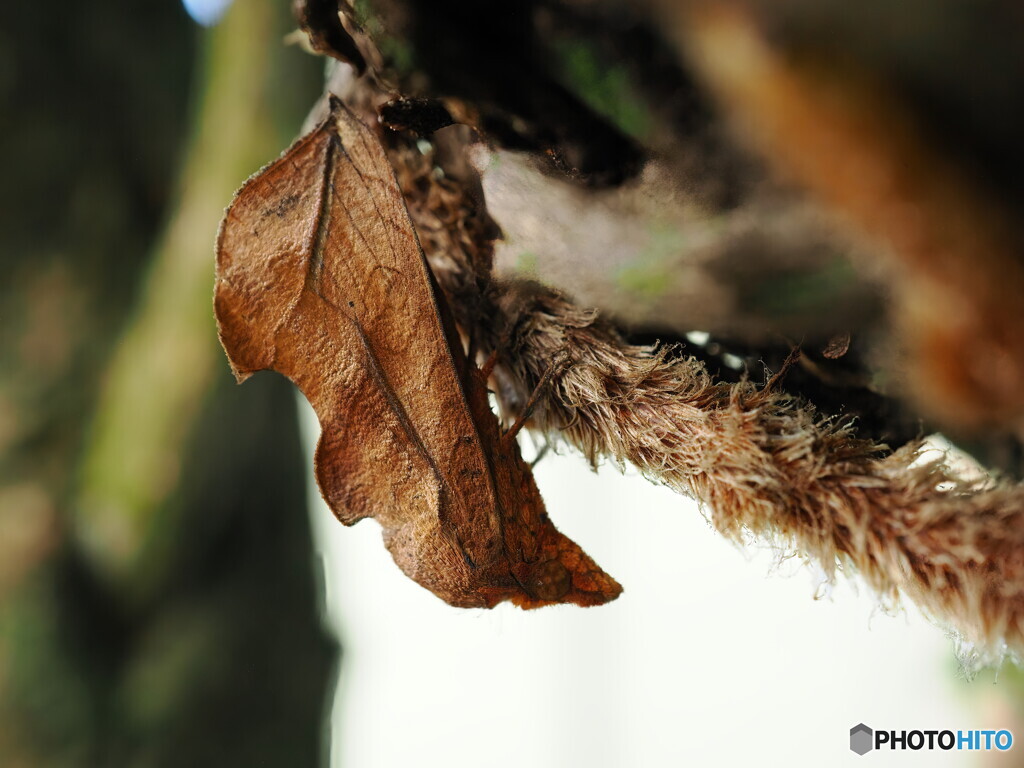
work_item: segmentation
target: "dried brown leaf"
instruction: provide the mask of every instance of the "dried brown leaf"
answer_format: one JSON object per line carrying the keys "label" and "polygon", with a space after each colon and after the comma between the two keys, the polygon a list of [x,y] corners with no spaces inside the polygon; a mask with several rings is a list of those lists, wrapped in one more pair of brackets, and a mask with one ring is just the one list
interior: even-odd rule
{"label": "dried brown leaf", "polygon": [[316,455],[316,475],[325,500],[345,525],[372,516],[382,525],[386,546],[405,573],[452,605],[490,607],[506,599],[527,608],[553,603],[600,604],[615,598],[622,588],[550,523],[528,466],[522,460],[515,440],[503,437],[488,402],[485,378],[464,355],[453,321],[424,258],[392,170],[376,137],[335,98],[328,118],[242,187],[226,214],[219,237],[215,305],[221,340],[239,381],[259,370],[274,369],[293,379],[314,407],[323,429]]}

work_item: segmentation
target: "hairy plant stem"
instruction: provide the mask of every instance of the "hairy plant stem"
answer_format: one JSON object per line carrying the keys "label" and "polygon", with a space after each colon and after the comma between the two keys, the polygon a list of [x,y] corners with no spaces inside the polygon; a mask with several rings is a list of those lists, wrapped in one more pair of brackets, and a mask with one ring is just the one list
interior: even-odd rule
{"label": "hairy plant stem", "polygon": [[700,501],[717,531],[738,542],[752,534],[818,562],[830,579],[840,570],[857,571],[889,606],[904,596],[916,602],[933,619],[954,629],[968,646],[987,659],[1024,648],[1024,485],[961,476],[941,460],[924,460],[921,443],[891,453],[886,447],[857,437],[853,423],[820,416],[812,406],[786,394],[771,382],[760,388],[748,379],[735,383],[715,382],[696,358],[668,356],[663,348],[631,346],[593,311],[581,309],[560,295],[535,285],[495,285],[490,279],[490,253],[495,231],[463,167],[437,174],[433,159],[392,135],[391,156],[423,246],[458,321],[482,357],[499,350],[494,376],[500,407],[513,420],[554,360],[567,355],[564,371],[542,390],[528,425],[552,441],[573,446],[593,464],[603,459],[634,464],[649,478]]}

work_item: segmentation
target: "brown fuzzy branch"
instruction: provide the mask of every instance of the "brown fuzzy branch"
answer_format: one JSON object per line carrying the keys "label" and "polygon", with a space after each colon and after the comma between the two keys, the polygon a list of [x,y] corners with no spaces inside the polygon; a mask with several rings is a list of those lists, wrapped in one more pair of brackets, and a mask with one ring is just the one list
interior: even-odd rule
{"label": "brown fuzzy branch", "polygon": [[889,453],[881,446],[857,438],[851,424],[822,418],[809,406],[769,386],[759,388],[749,381],[731,384],[713,382],[701,363],[691,358],[671,359],[664,350],[626,345],[611,326],[548,290],[494,286],[489,280],[492,227],[471,194],[472,182],[456,180],[465,169],[449,163],[446,178],[432,171],[434,162],[397,140],[391,154],[423,245],[461,326],[472,334],[474,347],[483,355],[498,348],[501,362],[495,372],[501,406],[514,417],[554,359],[568,353],[570,363],[541,399],[532,417],[532,427],[581,451],[592,463],[602,458],[635,464],[647,477],[701,501],[717,531],[738,542],[747,531],[815,559],[829,575],[852,566],[890,604],[904,594],[939,621],[952,625],[967,641],[989,651],[1024,649],[1024,485],[964,479],[940,462],[920,463],[920,446]]}

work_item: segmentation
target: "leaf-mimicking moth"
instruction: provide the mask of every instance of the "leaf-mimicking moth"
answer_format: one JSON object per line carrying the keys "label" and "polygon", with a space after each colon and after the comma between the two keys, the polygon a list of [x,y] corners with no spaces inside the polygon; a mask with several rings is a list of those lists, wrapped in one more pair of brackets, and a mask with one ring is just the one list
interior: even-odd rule
{"label": "leaf-mimicking moth", "polygon": [[514,439],[502,439],[499,423],[489,406],[485,378],[463,352],[454,323],[421,250],[392,169],[376,136],[333,97],[328,118],[242,187],[226,213],[218,239],[215,307],[221,341],[239,381],[262,369],[274,369],[293,380],[316,410],[322,430],[316,454],[316,475],[323,497],[345,525],[372,516],[382,525],[385,543],[398,565],[409,576],[452,605],[490,607],[506,599],[526,608],[555,603],[600,604],[616,598],[622,588],[550,522],[533,478]]}

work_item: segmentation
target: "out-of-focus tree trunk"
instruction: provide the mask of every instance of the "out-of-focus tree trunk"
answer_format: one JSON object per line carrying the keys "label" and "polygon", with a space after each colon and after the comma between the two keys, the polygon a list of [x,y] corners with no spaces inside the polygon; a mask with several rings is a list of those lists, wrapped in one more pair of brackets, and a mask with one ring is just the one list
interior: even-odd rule
{"label": "out-of-focus tree trunk", "polygon": [[138,5],[109,0],[48,11],[47,4],[22,4],[16,24],[2,30],[4,103],[0,133],[7,148],[0,317],[0,601],[0,764],[7,766],[116,765],[316,765],[322,756],[324,714],[337,650],[321,624],[293,397],[286,383],[266,377],[238,390],[217,347],[211,308],[213,243],[220,214],[238,184],[291,140],[319,86],[319,64],[282,41],[293,24],[286,7],[271,0],[238,0],[221,25],[201,35],[174,4]]}

